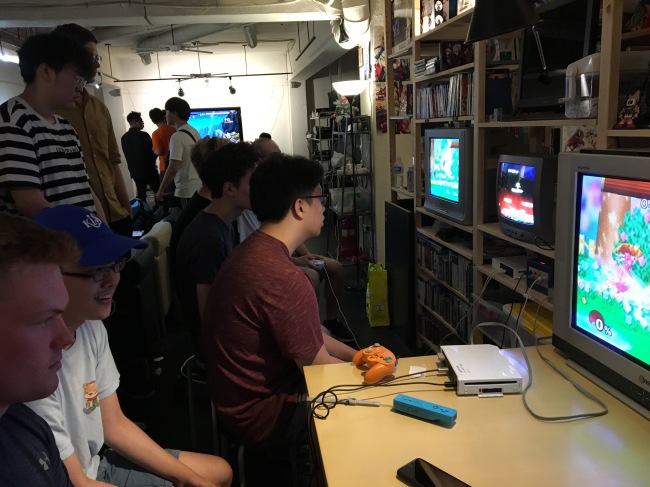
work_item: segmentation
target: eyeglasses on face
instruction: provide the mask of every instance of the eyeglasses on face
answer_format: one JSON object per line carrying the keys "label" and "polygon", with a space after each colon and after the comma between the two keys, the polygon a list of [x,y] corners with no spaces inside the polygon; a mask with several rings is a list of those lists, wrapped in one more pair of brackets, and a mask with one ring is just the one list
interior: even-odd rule
{"label": "eyeglasses on face", "polygon": [[102,61],[102,56],[98,54],[92,54],[91,58],[94,63],[101,63]]}
{"label": "eyeglasses on face", "polygon": [[98,267],[87,273],[79,273],[62,271],[62,275],[91,279],[95,282],[101,282],[108,278],[111,272],[118,274],[125,269],[127,258],[123,258],[108,266]]}
{"label": "eyeglasses on face", "polygon": [[323,206],[328,206],[329,200],[329,193],[327,194],[313,195],[300,197],[300,199],[307,199],[318,198]]}
{"label": "eyeglasses on face", "polygon": [[80,88],[82,88],[82,89],[86,86],[87,82],[87,81],[84,77],[80,75],[76,75],[75,78],[76,85]]}

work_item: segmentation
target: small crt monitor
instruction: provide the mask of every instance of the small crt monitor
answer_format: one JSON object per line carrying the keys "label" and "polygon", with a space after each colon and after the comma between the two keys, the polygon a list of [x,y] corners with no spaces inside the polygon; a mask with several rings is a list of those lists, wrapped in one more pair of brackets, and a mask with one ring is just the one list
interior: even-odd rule
{"label": "small crt monitor", "polygon": [[543,246],[553,245],[555,236],[555,207],[557,176],[557,157],[548,155],[535,156],[527,155],[501,155],[499,159],[496,186],[498,219],[503,233],[511,238]]}
{"label": "small crt monitor", "polygon": [[472,224],[472,168],[473,164],[472,153],[473,146],[471,129],[463,128],[440,128],[424,130],[425,161],[425,208],[447,219],[463,225]]}

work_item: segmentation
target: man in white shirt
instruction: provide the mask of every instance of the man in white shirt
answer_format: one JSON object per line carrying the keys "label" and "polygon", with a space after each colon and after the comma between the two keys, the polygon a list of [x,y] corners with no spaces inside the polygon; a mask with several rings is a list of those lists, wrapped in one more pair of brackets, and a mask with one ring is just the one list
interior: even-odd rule
{"label": "man in white shirt", "polygon": [[166,189],[173,179],[176,187],[174,195],[179,201],[179,205],[182,209],[187,205],[192,196],[201,187],[201,181],[191,161],[191,153],[194,146],[201,138],[197,130],[187,123],[190,115],[190,105],[184,100],[177,97],[171,97],[165,104],[167,124],[176,127],[177,131],[170,138],[170,162],[156,195],[157,201],[162,201]]}
{"label": "man in white shirt", "polygon": [[[72,482],[77,487],[82,486],[117,485],[122,487],[179,485],[209,487],[231,485],[232,471],[223,459],[214,456],[175,450],[164,450],[123,414],[116,392],[119,382],[119,375],[108,344],[107,333],[101,320],[109,316],[113,305],[113,295],[126,261],[124,255],[133,248],[146,247],[146,243],[116,234],[96,216],[83,208],[67,205],[46,209],[35,217],[36,221],[50,228],[66,232],[74,236],[81,250],[81,256],[77,265],[63,265],[62,272],[70,299],[62,317],[75,336],[73,344],[63,352],[58,388],[49,397],[27,404],[51,426],[59,451]],[[105,443],[111,448],[100,456],[99,452]]]}

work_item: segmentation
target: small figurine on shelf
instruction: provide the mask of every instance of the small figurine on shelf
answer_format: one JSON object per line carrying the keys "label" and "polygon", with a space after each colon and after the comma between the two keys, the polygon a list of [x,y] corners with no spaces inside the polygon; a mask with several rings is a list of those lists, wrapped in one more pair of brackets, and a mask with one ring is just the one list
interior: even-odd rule
{"label": "small figurine on shelf", "polygon": [[641,90],[637,89],[629,94],[625,104],[620,111],[618,123],[613,127],[616,129],[633,129],[637,128],[635,121],[640,115]]}

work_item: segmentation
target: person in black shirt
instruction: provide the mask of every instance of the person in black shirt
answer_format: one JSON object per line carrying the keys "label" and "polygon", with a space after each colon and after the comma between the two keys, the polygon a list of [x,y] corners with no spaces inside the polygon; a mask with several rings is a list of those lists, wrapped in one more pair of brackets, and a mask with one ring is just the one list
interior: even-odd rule
{"label": "person in black shirt", "polygon": [[68,302],[68,295],[59,266],[76,263],[78,253],[76,243],[71,236],[50,230],[28,219],[0,212],[0,287],[3,291],[0,295],[0,406],[0,485],[4,487],[23,486],[71,486],[67,471],[62,462],[51,430],[45,421],[21,403],[43,398],[53,393],[59,384],[57,372],[61,367],[62,350],[73,343],[74,337],[63,321],[62,313]]}
{"label": "person in black shirt", "polygon": [[127,120],[131,128],[121,138],[121,144],[128,166],[130,174],[136,185],[137,193],[137,197],[146,202],[146,193],[148,185],[155,193],[157,193],[160,185],[159,175],[156,166],[157,157],[153,151],[152,140],[148,133],[143,131],[144,123],[140,112],[131,111],[127,116]]}

